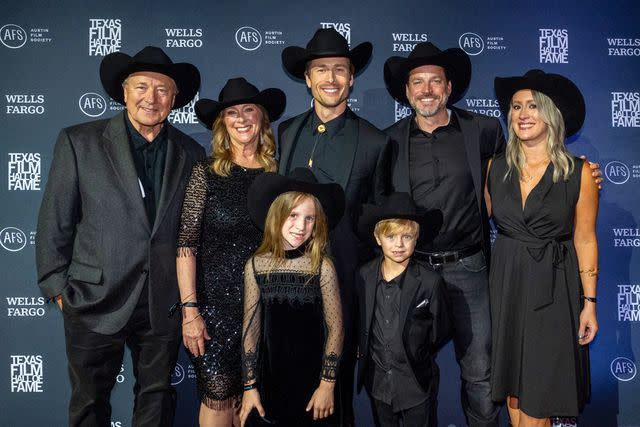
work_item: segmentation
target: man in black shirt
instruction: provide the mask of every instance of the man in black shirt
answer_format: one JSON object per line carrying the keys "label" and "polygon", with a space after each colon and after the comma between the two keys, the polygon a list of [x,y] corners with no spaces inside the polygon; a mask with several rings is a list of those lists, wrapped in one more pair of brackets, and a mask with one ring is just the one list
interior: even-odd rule
{"label": "man in black shirt", "polygon": [[305,48],[293,46],[285,48],[282,54],[283,65],[292,76],[305,81],[314,99],[313,108],[280,124],[278,131],[279,141],[279,173],[286,174],[298,167],[309,167],[320,183],[339,183],[345,191],[346,205],[344,217],[330,235],[331,251],[340,283],[345,331],[344,349],[340,369],[340,387],[341,403],[345,425],[353,425],[353,414],[352,403],[356,340],[354,335],[355,323],[355,297],[354,280],[357,267],[368,250],[357,238],[354,231],[355,223],[363,203],[372,202],[387,192],[390,181],[390,145],[386,136],[367,121],[359,117],[348,108],[347,99],[356,75],[364,69],[371,55],[372,47],[369,42],[364,42],[350,50],[346,39],[333,29],[318,29]]}
{"label": "man in black shirt", "polygon": [[458,48],[442,51],[429,42],[418,43],[408,58],[390,57],[385,64],[385,80],[391,94],[398,100],[412,106],[415,113],[384,130],[393,140],[394,153],[393,186],[395,191],[409,192],[419,207],[442,210],[443,223],[439,233],[431,242],[419,244],[413,257],[441,275],[451,304],[454,346],[462,377],[462,405],[469,426],[496,426],[499,407],[490,399],[491,331],[488,283],[486,263],[489,253],[489,226],[483,194],[487,163],[493,155],[504,150],[505,141],[499,120],[447,106],[461,98],[469,83],[471,75],[471,65],[468,55]]}

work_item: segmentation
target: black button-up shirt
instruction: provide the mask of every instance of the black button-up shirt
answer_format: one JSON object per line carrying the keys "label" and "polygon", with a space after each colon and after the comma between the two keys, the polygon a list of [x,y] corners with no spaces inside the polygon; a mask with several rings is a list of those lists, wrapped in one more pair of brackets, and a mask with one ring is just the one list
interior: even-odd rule
{"label": "black button-up shirt", "polygon": [[[336,176],[342,171],[349,166],[350,159],[341,154],[340,144],[343,139],[353,135],[346,135],[345,126],[347,110],[343,114],[325,123],[320,120],[316,113],[312,112],[300,130],[293,153],[288,166],[289,171],[299,167],[307,167],[311,169],[320,183],[331,183],[336,182]],[[324,125],[324,133],[318,130],[319,125]]]}
{"label": "black button-up shirt", "polygon": [[421,131],[414,119],[411,123],[409,143],[409,168],[411,187],[413,198],[417,205],[423,208],[441,210],[443,215],[443,223],[438,235],[429,243],[418,242],[418,249],[427,252],[459,250],[482,242],[481,218],[476,199],[471,171],[468,161],[463,137],[456,116],[451,114],[449,124],[435,129],[433,134]]}
{"label": "black button-up shirt", "polygon": [[163,126],[159,134],[155,137],[153,141],[149,142],[134,128],[125,112],[124,116],[129,138],[130,146],[139,181],[143,195],[145,207],[151,225],[153,225],[158,207],[162,187],[167,148],[167,127]]}
{"label": "black button-up shirt", "polygon": [[402,285],[406,271],[387,283],[380,272],[377,282],[373,319],[371,327],[370,356],[373,363],[369,363],[370,375],[367,375],[368,381],[367,388],[374,398],[392,406],[393,411],[399,411],[414,407],[425,401],[429,396],[417,383],[406,355],[402,339],[402,327],[403,323],[400,317],[400,308],[402,289]]}

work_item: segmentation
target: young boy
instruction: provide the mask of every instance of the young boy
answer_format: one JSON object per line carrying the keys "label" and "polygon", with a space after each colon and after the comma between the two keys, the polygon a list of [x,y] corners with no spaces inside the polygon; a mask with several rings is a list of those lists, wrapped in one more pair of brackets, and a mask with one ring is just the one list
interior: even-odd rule
{"label": "young boy", "polygon": [[440,227],[436,223],[442,219],[440,211],[420,213],[408,193],[392,193],[381,206],[366,205],[358,225],[359,233],[373,244],[373,238],[384,254],[360,268],[357,281],[360,309],[359,346],[357,379],[358,391],[364,385],[371,399],[376,427],[398,427],[401,419],[405,427],[437,427],[437,397],[439,374],[435,359],[438,348],[448,338],[450,328],[447,304],[444,294],[442,278],[411,259],[418,239],[430,227]]}

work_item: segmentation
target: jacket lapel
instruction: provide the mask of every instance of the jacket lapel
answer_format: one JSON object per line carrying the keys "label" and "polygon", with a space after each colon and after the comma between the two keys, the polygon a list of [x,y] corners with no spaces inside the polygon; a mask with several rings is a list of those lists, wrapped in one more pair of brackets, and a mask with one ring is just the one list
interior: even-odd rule
{"label": "jacket lapel", "polygon": [[289,171],[289,162],[291,154],[295,149],[298,138],[297,138],[302,126],[313,110],[308,110],[307,112],[302,114],[295,118],[293,120],[287,129],[283,132],[281,141],[279,141],[281,150],[280,155],[278,172],[282,175],[287,175]]}
{"label": "jacket lapel", "polygon": [[410,126],[415,116],[411,115],[408,119],[400,122],[398,132],[400,136],[399,141],[395,141],[397,153],[396,163],[398,166],[394,167],[393,172],[394,175],[393,180],[396,186],[395,191],[406,192],[412,195],[409,172],[409,166]]}
{"label": "jacket lapel", "polygon": [[156,231],[158,227],[161,223],[174,196],[182,180],[186,161],[184,152],[178,140],[176,132],[172,126],[167,123],[164,125],[168,126],[167,133],[167,149],[163,179],[159,203],[152,233]]}
{"label": "jacket lapel", "polygon": [[471,120],[465,116],[460,114],[457,109],[453,109],[452,113],[457,115],[466,151],[467,159],[470,168],[475,191],[476,200],[480,211],[482,210],[482,199],[484,189],[482,188],[480,144],[480,130],[477,121]]}
{"label": "jacket lapel", "polygon": [[345,124],[343,130],[345,137],[340,143],[342,147],[341,153],[345,167],[341,168],[338,175],[335,178],[335,182],[341,185],[342,188],[346,190],[352,172],[355,154],[359,142],[360,126],[360,119],[347,107]]}
{"label": "jacket lapel", "polygon": [[412,305],[415,301],[415,296],[420,286],[419,272],[414,261],[410,261],[402,284],[402,288],[400,306],[400,312],[399,314],[403,329]]}
{"label": "jacket lapel", "polygon": [[125,193],[129,196],[133,203],[135,212],[143,222],[147,231],[151,232],[151,227],[146,212],[143,200],[139,181],[130,148],[124,120],[124,112],[112,118],[109,122],[103,133],[105,151],[110,161],[116,175],[120,181]]}
{"label": "jacket lapel", "polygon": [[367,333],[370,333],[370,330],[375,302],[375,295],[376,291],[378,275],[382,258],[377,262],[373,262],[368,265],[368,268],[363,275],[365,279],[364,287],[365,305],[365,324],[364,326]]}

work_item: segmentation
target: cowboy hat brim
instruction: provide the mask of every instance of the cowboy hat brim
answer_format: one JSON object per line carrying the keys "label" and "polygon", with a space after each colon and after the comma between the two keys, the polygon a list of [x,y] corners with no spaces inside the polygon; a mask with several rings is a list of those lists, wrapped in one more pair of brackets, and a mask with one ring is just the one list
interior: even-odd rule
{"label": "cowboy hat brim", "polygon": [[347,52],[338,49],[334,50],[329,49],[325,50],[310,50],[302,47],[292,46],[285,48],[282,52],[281,56],[283,65],[286,71],[293,76],[299,79],[304,79],[304,75],[307,62],[317,58],[336,57],[345,57],[350,60],[354,68],[354,75],[358,75],[365,68],[371,57],[373,48],[371,42],[363,42]]}
{"label": "cowboy hat brim", "polygon": [[453,104],[462,98],[469,85],[471,78],[471,62],[469,57],[462,49],[456,48],[450,48],[435,55],[415,58],[408,58],[396,56],[391,57],[384,63],[384,77],[385,83],[389,92],[393,98],[402,103],[409,105],[409,102],[406,96],[406,83],[411,70],[424,65],[435,65],[440,66],[445,69],[446,74],[451,82],[452,90],[448,100],[448,104]]}
{"label": "cowboy hat brim", "polygon": [[133,73],[146,71],[164,74],[174,80],[178,89],[172,109],[178,109],[188,104],[195,96],[200,86],[200,74],[198,70],[194,65],[187,63],[161,64],[139,62],[135,60],[129,55],[119,52],[115,52],[106,56],[101,63],[100,68],[100,77],[104,88],[108,95],[117,102],[124,105],[124,96],[122,84],[125,79]]}
{"label": "cowboy hat brim", "polygon": [[198,100],[195,104],[195,113],[202,124],[209,129],[211,129],[214,121],[224,109],[234,105],[245,104],[259,104],[265,108],[269,116],[271,122],[276,121],[282,114],[286,107],[286,96],[282,90],[275,88],[269,88],[260,92],[255,96],[236,99],[232,101],[220,102],[205,98]]}
{"label": "cowboy hat brim", "polygon": [[321,184],[298,179],[292,176],[284,176],[270,172],[266,172],[253,182],[248,191],[248,209],[251,220],[263,231],[268,211],[272,203],[278,196],[287,192],[300,192],[314,195],[319,201],[327,218],[329,229],[334,229],[344,214],[345,203],[344,192],[340,185],[335,183]]}
{"label": "cowboy hat brim", "polygon": [[496,77],[494,81],[495,91],[500,108],[504,117],[508,117],[512,97],[517,91],[526,89],[538,91],[548,96],[560,111],[564,120],[566,137],[570,137],[579,131],[584,122],[586,114],[585,102],[582,94],[578,87],[570,80],[562,75],[544,72],[540,70],[529,70],[524,76],[504,77]]}

